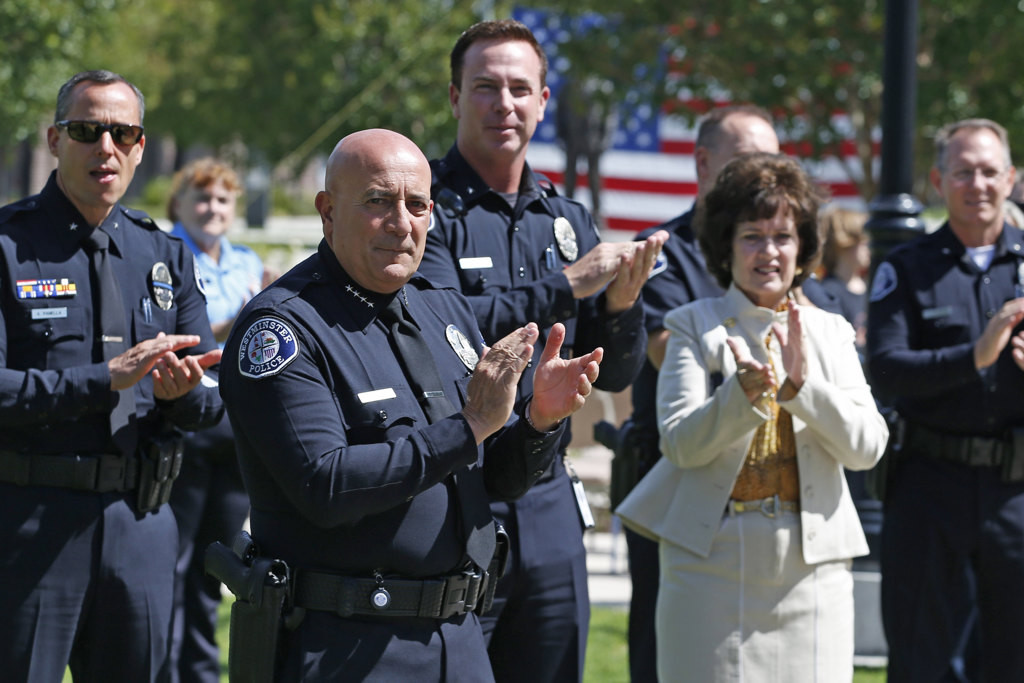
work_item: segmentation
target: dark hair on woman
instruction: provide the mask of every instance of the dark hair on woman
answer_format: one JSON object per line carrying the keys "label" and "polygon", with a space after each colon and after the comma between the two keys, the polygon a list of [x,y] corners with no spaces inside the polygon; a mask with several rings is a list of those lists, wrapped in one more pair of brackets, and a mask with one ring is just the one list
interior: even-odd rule
{"label": "dark hair on woman", "polygon": [[826,198],[825,192],[809,178],[796,160],[781,154],[756,153],[738,157],[727,164],[720,173],[713,187],[696,211],[695,226],[709,271],[723,288],[728,288],[732,281],[733,241],[738,223],[773,218],[782,207],[787,207],[792,214],[799,243],[799,249],[793,286],[797,286],[807,278],[819,260],[822,244],[817,218],[819,208]]}

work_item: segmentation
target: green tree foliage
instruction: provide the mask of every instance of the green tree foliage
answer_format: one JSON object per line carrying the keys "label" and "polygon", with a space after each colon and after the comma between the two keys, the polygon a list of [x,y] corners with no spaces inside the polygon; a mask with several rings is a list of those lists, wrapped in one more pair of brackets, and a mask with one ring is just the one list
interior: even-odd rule
{"label": "green tree foliage", "polygon": [[[662,0],[556,0],[552,5],[567,13],[597,12],[614,19],[612,31],[577,38],[562,51],[570,57],[574,74],[605,76],[616,87],[613,97],[624,98],[630,86],[619,77],[639,65],[665,64],[665,89],[670,99],[698,102],[696,107],[671,107],[677,113],[693,120],[715,99],[758,103],[774,113],[790,139],[803,141],[800,151],[820,158],[834,153],[838,140],[853,139],[859,164],[846,168],[866,199],[876,194],[871,172],[873,132],[880,127],[884,36],[884,0],[833,0],[825,4],[798,0],[695,0],[685,3]],[[932,159],[929,138],[940,124],[970,116],[986,116],[1006,125],[1020,157],[1024,152],[1024,81],[1016,75],[1015,41],[1024,33],[1024,1],[991,3],[980,0],[934,0],[919,3],[917,138],[915,148],[920,189]],[[601,54],[607,45],[614,45],[614,59],[590,59],[587,54]],[[853,129],[837,127],[836,112],[846,112]]]}
{"label": "green tree foliage", "polygon": [[296,0],[285,4],[272,0],[225,0],[186,6],[149,1],[164,7],[165,16],[153,22],[149,53],[157,59],[154,82],[149,86],[154,101],[151,126],[173,133],[181,143],[223,144],[237,139],[260,151],[271,164],[284,160],[294,167],[314,153],[327,151],[346,133],[366,127],[388,127],[409,135],[429,153],[440,152],[449,144],[454,130],[447,101],[448,53],[457,35],[474,20],[470,11],[445,0],[393,0],[385,4],[372,0]]}
{"label": "green tree foliage", "polygon": [[297,165],[314,152],[328,151],[345,133],[371,126],[389,127],[409,135],[429,153],[441,153],[453,139],[454,127],[447,100],[448,54],[458,34],[475,20],[472,4],[447,0],[294,0],[285,4],[274,0],[222,0],[218,2],[155,0],[0,0],[0,83],[6,96],[0,100],[0,146],[25,138],[52,109],[57,88],[70,74],[85,68],[110,68],[136,82],[147,96],[146,128],[154,135],[172,135],[180,144],[202,143],[219,148],[239,141],[258,150],[271,164],[285,159]]}
{"label": "green tree foliage", "polygon": [[[293,0],[284,4],[274,0],[0,0],[0,148],[27,138],[51,115],[57,87],[71,74],[85,68],[110,68],[138,83],[147,96],[147,128],[155,135],[170,135],[183,144],[202,143],[218,148],[242,142],[273,163],[283,160],[293,168],[313,154],[326,151],[345,133],[371,126],[389,127],[408,134],[432,156],[443,152],[455,133],[447,98],[448,52],[459,33],[482,15],[508,16],[512,3],[448,0]],[[789,138],[806,142],[805,151],[828,155],[839,139],[854,139],[860,165],[849,170],[866,198],[874,194],[870,169],[873,131],[877,131],[881,113],[884,1],[880,0],[833,0],[825,4],[798,0],[691,0],[546,0],[545,8],[574,18],[591,11],[608,20],[589,23],[587,33],[562,32],[562,50],[574,81],[601,84],[587,92],[605,104],[628,100],[659,106],[664,101],[708,102],[716,98],[759,103],[776,113]],[[967,116],[987,116],[1005,124],[1024,155],[1024,80],[1016,77],[1016,38],[1024,33],[1024,1],[934,0],[920,3],[917,175],[923,179],[932,155],[928,139],[938,124]],[[837,110],[849,115],[853,130],[834,128]],[[703,110],[699,107],[677,107],[675,112],[694,119]]]}
{"label": "green tree foliage", "polygon": [[41,123],[52,116],[58,88],[71,75],[80,69],[80,58],[89,36],[95,33],[113,33],[115,0],[0,0],[0,94],[0,146],[30,138]]}

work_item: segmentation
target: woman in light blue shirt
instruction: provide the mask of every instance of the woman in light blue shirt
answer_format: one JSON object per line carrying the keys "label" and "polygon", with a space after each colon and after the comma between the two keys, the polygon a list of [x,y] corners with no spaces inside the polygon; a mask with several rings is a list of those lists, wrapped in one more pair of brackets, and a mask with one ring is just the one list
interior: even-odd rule
{"label": "woman in light blue shirt", "polygon": [[[179,552],[176,572],[175,605],[171,657],[173,682],[197,681],[220,683],[219,651],[215,638],[221,584],[203,573],[205,547],[215,541],[227,542],[242,527],[248,514],[249,501],[241,481],[230,424],[226,415],[216,427],[189,435],[183,465],[169,502],[179,523]],[[258,255],[247,247],[231,244],[226,235],[235,221],[236,204],[243,189],[237,174],[229,166],[212,158],[203,158],[189,163],[174,176],[167,214],[175,223],[170,235],[183,239],[195,255],[200,285],[207,299],[207,312],[215,338],[222,346],[238,313],[246,302],[274,277],[264,267]]]}

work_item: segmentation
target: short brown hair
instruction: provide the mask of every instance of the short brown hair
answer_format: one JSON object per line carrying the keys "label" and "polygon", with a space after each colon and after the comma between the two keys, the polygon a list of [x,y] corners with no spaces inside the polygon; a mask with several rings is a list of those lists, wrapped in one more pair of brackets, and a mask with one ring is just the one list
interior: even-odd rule
{"label": "short brown hair", "polygon": [[521,41],[530,44],[538,56],[541,65],[540,84],[542,88],[546,86],[546,79],[548,64],[546,56],[542,48],[529,28],[520,22],[512,19],[478,22],[467,29],[461,34],[451,52],[450,57],[451,82],[457,89],[461,88],[462,73],[465,53],[474,42],[483,41],[500,41],[504,42]]}
{"label": "short brown hair", "polygon": [[866,213],[843,207],[836,207],[821,213],[819,217],[820,229],[824,242],[822,261],[826,274],[831,273],[835,270],[841,252],[857,245],[866,240],[864,225],[868,217]]}
{"label": "short brown hair", "polygon": [[218,182],[222,182],[229,191],[239,194],[244,190],[238,175],[228,164],[211,157],[204,157],[190,162],[176,173],[173,178],[169,195],[167,211],[168,217],[171,221],[177,222],[178,218],[174,206],[174,199],[189,187],[205,188]]}
{"label": "short brown hair", "polygon": [[782,207],[788,207],[792,214],[799,242],[797,262],[798,271],[792,284],[797,287],[808,276],[820,257],[821,241],[818,229],[817,214],[826,194],[807,175],[796,160],[781,154],[755,153],[738,157],[726,165],[702,205],[698,207],[695,224],[709,271],[723,288],[728,288],[732,281],[733,240],[738,223],[773,218]]}

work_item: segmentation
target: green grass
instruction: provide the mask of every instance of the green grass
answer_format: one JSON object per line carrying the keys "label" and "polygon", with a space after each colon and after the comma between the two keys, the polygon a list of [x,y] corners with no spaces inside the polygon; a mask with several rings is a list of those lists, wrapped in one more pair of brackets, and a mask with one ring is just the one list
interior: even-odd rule
{"label": "green grass", "polygon": [[[592,609],[585,668],[584,683],[629,683],[626,634],[627,630],[627,611],[620,609],[597,607]],[[229,603],[225,601],[221,606],[217,640],[222,644],[221,660],[222,664],[222,682],[227,683],[227,659],[228,625],[230,609]],[[854,674],[853,683],[885,683],[885,669],[865,669],[857,668]]]}

